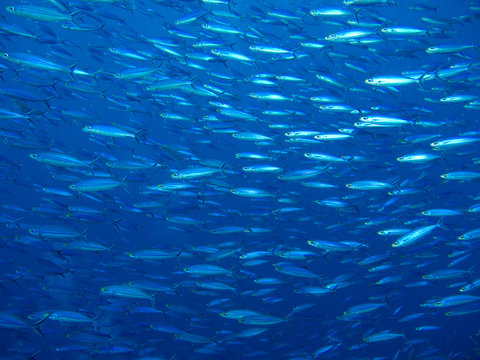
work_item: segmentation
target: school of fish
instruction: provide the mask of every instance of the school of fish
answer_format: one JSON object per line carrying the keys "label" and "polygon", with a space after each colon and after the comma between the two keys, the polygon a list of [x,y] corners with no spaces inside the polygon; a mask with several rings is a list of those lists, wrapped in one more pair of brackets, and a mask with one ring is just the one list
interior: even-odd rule
{"label": "school of fish", "polygon": [[301,1],[180,0],[176,1],[128,0],[13,0],[2,3],[0,22],[0,160],[1,292],[0,323],[2,358],[9,359],[306,359],[475,359],[480,357],[480,116],[480,1],[375,0]]}

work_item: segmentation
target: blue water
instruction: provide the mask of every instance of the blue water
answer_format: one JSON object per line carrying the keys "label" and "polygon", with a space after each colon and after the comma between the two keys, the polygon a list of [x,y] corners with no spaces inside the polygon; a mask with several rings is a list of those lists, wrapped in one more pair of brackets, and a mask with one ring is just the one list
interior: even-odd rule
{"label": "blue water", "polygon": [[[480,234],[480,180],[479,3],[474,1],[275,1],[59,1],[54,0],[2,4],[0,26],[0,136],[1,244],[0,311],[1,357],[5,359],[245,359],[477,359],[480,355],[480,273],[477,266]],[[413,154],[431,157],[405,161],[398,158]],[[390,82],[372,85],[366,79]]]}

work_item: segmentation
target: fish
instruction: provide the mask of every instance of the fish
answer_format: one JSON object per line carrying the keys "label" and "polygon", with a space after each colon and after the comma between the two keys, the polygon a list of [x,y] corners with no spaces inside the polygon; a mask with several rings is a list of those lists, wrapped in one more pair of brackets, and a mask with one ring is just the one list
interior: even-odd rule
{"label": "fish", "polygon": [[66,167],[89,167],[97,160],[95,159],[89,162],[80,160],[70,155],[61,153],[47,152],[49,153],[33,153],[29,155],[31,159],[49,165],[53,166]]}
{"label": "fish", "polygon": [[71,13],[66,13],[60,12],[52,8],[49,8],[32,5],[16,5],[12,6],[7,6],[6,9],[8,13],[32,20],[44,21],[47,22],[68,21],[72,21],[75,14],[80,11],[76,11]]}
{"label": "fish", "polygon": [[361,181],[357,181],[350,184],[346,184],[346,187],[351,189],[358,190],[382,190],[391,188],[393,185],[383,182],[372,180],[365,180]]}
{"label": "fish", "polygon": [[39,70],[53,71],[66,72],[72,73],[74,70],[75,64],[68,66],[63,66],[47,59],[25,53],[0,53],[0,58],[7,61],[17,64],[21,66]]}
{"label": "fish", "polygon": [[353,306],[348,309],[344,312],[344,315],[349,316],[357,316],[363,314],[368,313],[377,309],[385,305],[381,303],[367,303],[365,304],[364,304]]}
{"label": "fish", "polygon": [[454,295],[452,296],[446,297],[434,302],[433,306],[436,307],[442,307],[440,308],[446,307],[462,305],[480,300],[480,298],[476,296],[470,295]]}
{"label": "fish", "polygon": [[176,171],[171,174],[171,178],[176,179],[194,179],[202,177],[209,176],[222,171],[223,170],[218,168],[204,167],[194,167],[190,168]]}
{"label": "fish", "polygon": [[365,83],[372,86],[389,86],[387,87],[396,86],[402,86],[421,83],[419,79],[412,78],[404,76],[396,75],[386,75],[384,76],[378,76],[370,78],[365,80]]}
{"label": "fish", "polygon": [[128,285],[108,285],[100,289],[100,292],[106,295],[121,297],[127,298],[142,299],[152,300],[152,297],[146,293],[142,290]]}
{"label": "fish", "polygon": [[277,317],[269,315],[252,315],[248,316],[244,316],[238,320],[241,324],[252,325],[272,325],[280,323],[285,321],[284,319]]}
{"label": "fish", "polygon": [[233,194],[238,196],[254,198],[261,198],[272,197],[275,195],[271,193],[262,189],[250,188],[233,188],[229,191]]}
{"label": "fish", "polygon": [[119,129],[121,128],[105,125],[88,125],[83,128],[82,131],[91,134],[110,137],[115,138],[134,138],[143,130],[140,130],[134,133],[125,130]]}
{"label": "fish", "polygon": [[393,340],[404,337],[405,335],[401,333],[391,333],[391,332],[387,330],[381,332],[370,335],[363,338],[363,341],[370,343],[380,342]]}
{"label": "fish", "polygon": [[189,274],[201,276],[210,275],[224,275],[228,274],[231,275],[232,273],[231,271],[223,268],[219,266],[211,264],[197,264],[199,265],[194,265],[184,268],[183,271]]}
{"label": "fish", "polygon": [[396,241],[392,243],[392,247],[402,247],[409,246],[430,233],[435,229],[441,226],[442,225],[436,224],[432,225],[430,225],[418,228],[403,235]]}
{"label": "fish", "polygon": [[473,359],[478,358],[479,278],[478,267],[480,195],[478,191],[480,128],[479,52],[478,29],[480,6],[473,1],[363,0],[300,2],[205,0],[152,1],[110,0],[70,1],[5,2],[0,23],[0,228],[2,358],[14,359],[118,357],[133,359],[241,359],[274,358],[298,359]]}
{"label": "fish", "polygon": [[92,192],[110,190],[114,189],[120,186],[125,187],[125,182],[127,178],[126,177],[120,181],[114,179],[106,178],[97,178],[80,181],[70,185],[69,189],[79,192]]}

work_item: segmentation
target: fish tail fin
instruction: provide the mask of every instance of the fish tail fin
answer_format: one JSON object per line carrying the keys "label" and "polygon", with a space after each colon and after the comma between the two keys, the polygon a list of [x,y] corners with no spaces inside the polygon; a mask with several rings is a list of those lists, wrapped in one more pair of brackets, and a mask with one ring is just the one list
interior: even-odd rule
{"label": "fish tail fin", "polygon": [[473,271],[476,267],[478,265],[474,265],[470,267],[467,272],[469,274],[474,274],[474,271]]}
{"label": "fish tail fin", "polygon": [[69,74],[72,79],[72,80],[77,81],[77,77],[76,79],[75,74],[77,63],[75,63],[73,64],[67,68],[69,72]]}
{"label": "fish tail fin", "polygon": [[76,16],[77,15],[82,14],[82,10],[78,10],[74,11],[69,14],[70,16],[70,17],[69,21],[76,26],[78,26],[78,25],[75,20]]}
{"label": "fish tail fin", "polygon": [[158,292],[156,292],[150,296],[150,299],[152,306],[153,309],[156,309],[156,305],[155,300],[156,295],[158,295]]}
{"label": "fish tail fin", "polygon": [[36,356],[40,353],[41,353],[42,350],[39,350],[37,351],[31,355],[30,354],[29,359],[35,359]]}
{"label": "fish tail fin", "polygon": [[438,227],[444,230],[449,230],[444,224],[445,217],[443,215],[442,218],[441,216],[437,222]]}
{"label": "fish tail fin", "polygon": [[135,139],[137,143],[140,143],[139,140],[138,136],[142,134],[146,131],[145,129],[141,129],[136,132],[134,134]]}
{"label": "fish tail fin", "polygon": [[324,255],[323,254],[323,258],[328,262],[326,263],[330,263],[329,258],[328,260],[328,255],[331,253],[328,251],[326,251]]}
{"label": "fish tail fin", "polygon": [[34,323],[33,326],[36,327],[40,326],[42,323],[50,317],[50,314],[49,313],[47,314],[42,318]]}
{"label": "fish tail fin", "polygon": [[55,252],[59,257],[60,258],[63,260],[65,260],[65,256],[64,258],[62,251],[67,247],[64,243],[64,245],[63,249],[56,250]]}
{"label": "fish tail fin", "polygon": [[[118,224],[119,223],[122,221],[122,218],[119,218],[115,220],[112,223],[112,224],[115,228],[118,231],[116,232],[120,232],[120,230]],[[110,248],[111,249],[117,245],[115,245]]]}
{"label": "fish tail fin", "polygon": [[360,23],[358,15],[362,9],[363,8],[360,8],[354,12],[355,18],[357,22],[358,25]]}
{"label": "fish tail fin", "polygon": [[427,74],[427,72],[425,72],[418,80],[418,84],[423,88],[421,89],[425,89],[424,83],[423,83],[425,79],[425,77]]}
{"label": "fish tail fin", "polygon": [[97,156],[95,159],[89,162],[88,161],[88,165],[92,165],[100,159],[103,157],[101,156]]}
{"label": "fish tail fin", "polygon": [[[41,319],[36,322],[32,325],[34,330],[42,337],[44,338],[45,336],[42,331],[41,332],[40,326],[43,322],[49,318],[50,314],[48,314]],[[39,353],[38,352],[33,355],[34,356]]]}
{"label": "fish tail fin", "polygon": [[128,175],[126,175],[121,181],[121,185],[125,190],[128,194],[129,192],[129,191],[126,185],[126,181],[128,177]]}
{"label": "fish tail fin", "polygon": [[113,252],[113,250],[117,245],[118,244],[114,244],[114,245],[108,248],[110,253],[112,256],[113,257],[115,258],[115,256]]}

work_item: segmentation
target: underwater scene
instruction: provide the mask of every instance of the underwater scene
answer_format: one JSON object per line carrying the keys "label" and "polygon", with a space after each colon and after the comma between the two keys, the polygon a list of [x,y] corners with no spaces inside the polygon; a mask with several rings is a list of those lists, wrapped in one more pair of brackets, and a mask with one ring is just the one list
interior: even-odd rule
{"label": "underwater scene", "polygon": [[317,359],[480,360],[480,2],[471,0],[442,1],[414,0],[8,0],[0,8],[0,359],[126,359],[131,360],[216,359]]}

